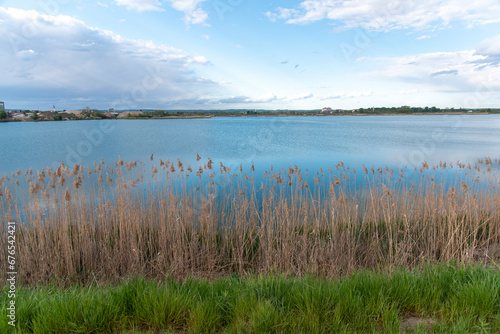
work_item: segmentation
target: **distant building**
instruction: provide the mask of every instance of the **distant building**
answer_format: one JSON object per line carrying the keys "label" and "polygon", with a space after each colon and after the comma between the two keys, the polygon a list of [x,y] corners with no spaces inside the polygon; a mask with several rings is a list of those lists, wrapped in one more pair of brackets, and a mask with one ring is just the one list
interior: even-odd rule
{"label": "distant building", "polygon": [[0,112],[3,111],[5,111],[5,106],[3,101],[0,101]]}
{"label": "distant building", "polygon": [[325,114],[331,114],[333,111],[330,107],[326,107],[322,109],[322,113]]}

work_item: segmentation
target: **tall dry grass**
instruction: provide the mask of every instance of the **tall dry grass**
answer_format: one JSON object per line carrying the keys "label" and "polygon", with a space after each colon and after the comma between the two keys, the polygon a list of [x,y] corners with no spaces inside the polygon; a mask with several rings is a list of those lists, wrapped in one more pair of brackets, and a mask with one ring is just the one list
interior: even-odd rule
{"label": "tall dry grass", "polygon": [[[179,161],[164,161],[151,155],[151,163],[116,161],[114,165],[96,164],[91,168],[78,165],[71,168],[62,164],[55,170],[17,172],[0,180],[0,213],[4,221],[18,221],[16,236],[18,279],[24,284],[43,284],[49,282],[63,284],[116,281],[129,276],[163,277],[167,275],[179,279],[190,276],[212,278],[233,274],[285,273],[300,276],[307,274],[330,277],[370,268],[413,268],[430,261],[496,261],[500,256],[500,201],[497,172],[499,160],[485,159],[473,165],[441,163],[431,167],[425,162],[420,169],[364,168],[357,170],[340,163],[330,168],[316,172],[302,171],[296,166],[278,170],[271,169],[257,176],[253,164],[248,171],[241,166],[235,170],[209,159],[194,168]],[[1,223],[0,249],[7,250],[6,225]],[[7,273],[6,250],[0,253],[1,276]]]}

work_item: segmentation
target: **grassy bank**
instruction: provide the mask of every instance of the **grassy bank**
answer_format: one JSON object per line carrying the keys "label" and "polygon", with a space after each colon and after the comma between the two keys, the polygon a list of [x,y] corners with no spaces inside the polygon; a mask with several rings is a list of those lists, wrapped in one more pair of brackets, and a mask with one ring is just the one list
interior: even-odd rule
{"label": "grassy bank", "polygon": [[[422,263],[456,261],[463,263],[500,260],[500,197],[498,193],[498,160],[485,159],[474,165],[442,163],[437,166],[424,165],[414,169],[366,168],[356,170],[341,163],[316,172],[302,171],[297,167],[266,171],[258,179],[253,167],[216,165],[209,159],[194,167],[180,161],[170,162],[152,157],[149,163],[116,161],[114,165],[97,164],[91,168],[76,165],[72,168],[62,165],[55,170],[17,172],[0,180],[0,212],[5,220],[18,222],[16,232],[16,263],[19,281],[26,285],[54,283],[68,285],[95,282],[118,282],[124,277],[140,276],[154,279],[167,276],[182,280],[188,276],[211,279],[233,275],[277,273],[301,276],[312,274],[317,277],[339,277],[358,270],[384,268],[418,268]],[[0,249],[8,249],[6,225],[0,224]],[[7,252],[0,252],[0,275],[3,280],[7,269]]]}
{"label": "grassy bank", "polygon": [[[176,332],[209,333],[391,333],[408,332],[427,333],[430,329],[435,333],[500,333],[500,273],[497,268],[471,267],[444,264],[419,271],[396,271],[389,274],[371,271],[355,273],[342,279],[325,280],[311,277],[298,278],[279,276],[262,276],[258,278],[240,278],[236,276],[212,281],[188,279],[181,283],[170,280],[160,282],[141,279],[127,281],[111,286],[98,286],[94,284],[84,288],[75,287],[64,289],[54,287],[20,288],[17,298],[17,325],[20,333],[141,333]],[[0,332],[7,333],[14,331],[4,321],[0,321]],[[6,314],[6,294],[1,294],[1,314]]]}

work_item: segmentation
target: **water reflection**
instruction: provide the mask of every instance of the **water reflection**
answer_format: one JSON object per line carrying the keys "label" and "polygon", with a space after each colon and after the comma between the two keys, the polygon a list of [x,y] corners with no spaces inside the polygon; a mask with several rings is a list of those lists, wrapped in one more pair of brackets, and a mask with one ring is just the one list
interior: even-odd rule
{"label": "water reflection", "polygon": [[[260,211],[264,201],[271,196],[283,199],[291,199],[295,196],[305,196],[303,200],[317,202],[338,200],[345,196],[367,204],[368,197],[385,193],[404,194],[412,191],[424,197],[429,193],[433,196],[461,190],[480,195],[483,191],[486,196],[497,193],[500,173],[500,160],[488,158],[480,159],[473,163],[448,162],[442,161],[435,165],[425,162],[418,167],[368,166],[364,164],[349,164],[342,162],[323,166],[310,163],[306,166],[294,164],[284,167],[280,163],[268,165],[256,163],[233,165],[198,156],[188,162],[165,159],[151,155],[147,161],[125,161],[121,159],[109,165],[102,161],[90,167],[76,165],[72,167],[62,164],[56,169],[49,167],[41,171],[26,170],[23,174],[21,170],[0,179],[0,208],[7,220],[30,221],[38,215],[43,223],[45,215],[64,216],[68,211],[77,210],[83,207],[94,208],[117,205],[119,201],[156,205],[166,198],[184,199],[199,208],[207,202],[219,207],[231,201],[231,197],[248,199]],[[365,208],[361,206],[359,210],[360,215]]]}
{"label": "water reflection", "polygon": [[369,166],[418,167],[425,161],[434,164],[441,161],[454,162],[473,162],[482,157],[491,156],[500,151],[500,115],[456,115],[452,116],[382,116],[346,117],[236,117],[188,120],[121,120],[83,121],[0,124],[0,175],[28,169],[40,170],[48,166],[55,168],[62,162],[72,167],[75,163],[91,166],[102,158],[108,163],[118,159],[147,161],[151,153],[162,157],[194,163],[195,152],[232,166],[256,164],[265,168],[272,164],[276,167],[285,167],[296,164],[303,168],[326,167],[341,161],[353,167],[363,164]]}

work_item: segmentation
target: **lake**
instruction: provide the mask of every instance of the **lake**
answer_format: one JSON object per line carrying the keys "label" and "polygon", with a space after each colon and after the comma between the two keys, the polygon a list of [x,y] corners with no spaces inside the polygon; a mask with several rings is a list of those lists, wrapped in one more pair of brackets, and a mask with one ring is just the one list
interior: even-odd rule
{"label": "lake", "polygon": [[440,161],[457,162],[473,162],[486,156],[498,157],[500,150],[500,115],[412,115],[408,116],[272,117],[226,117],[207,119],[133,120],[108,120],[52,122],[0,123],[0,175],[8,174],[19,169],[23,171],[31,168],[35,170],[64,163],[71,166],[77,163],[89,166],[102,159],[107,163],[111,163],[120,157],[124,160],[148,160],[151,154],[163,159],[174,160],[178,158],[189,163],[195,163],[196,151],[205,159],[210,158],[216,163],[221,161],[230,166],[249,166],[253,161],[256,166],[267,168],[272,164],[277,167],[297,164],[303,168],[328,167],[341,161],[352,166],[364,164],[368,166],[421,166],[423,160],[433,164]]}

